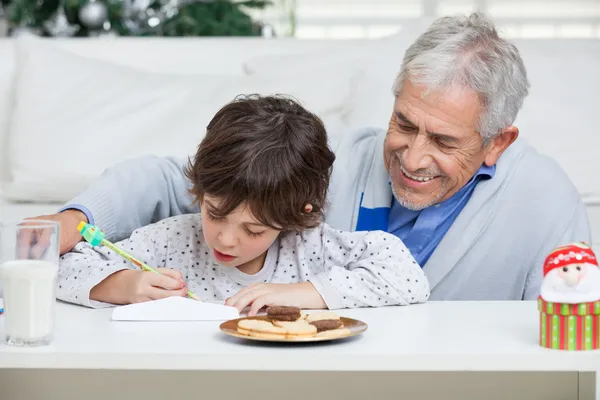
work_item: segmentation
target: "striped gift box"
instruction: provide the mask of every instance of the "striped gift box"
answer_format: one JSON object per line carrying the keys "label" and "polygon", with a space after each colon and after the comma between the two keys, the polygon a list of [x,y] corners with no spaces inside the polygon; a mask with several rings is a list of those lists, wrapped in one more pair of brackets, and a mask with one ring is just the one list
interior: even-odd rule
{"label": "striped gift box", "polygon": [[538,308],[540,312],[540,345],[547,348],[563,350],[594,350],[600,348],[600,301],[587,303],[575,304],[553,303],[547,302],[540,297],[538,299]]}

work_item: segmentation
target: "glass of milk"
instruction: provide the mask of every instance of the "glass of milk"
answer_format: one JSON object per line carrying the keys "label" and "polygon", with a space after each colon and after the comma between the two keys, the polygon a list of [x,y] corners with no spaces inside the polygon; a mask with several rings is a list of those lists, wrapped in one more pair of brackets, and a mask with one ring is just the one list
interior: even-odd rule
{"label": "glass of milk", "polygon": [[3,289],[4,315],[4,334],[8,345],[30,347],[50,344],[53,338],[56,296],[56,284],[59,262],[60,227],[59,222],[39,220],[24,220],[13,222],[0,222],[0,283]]}

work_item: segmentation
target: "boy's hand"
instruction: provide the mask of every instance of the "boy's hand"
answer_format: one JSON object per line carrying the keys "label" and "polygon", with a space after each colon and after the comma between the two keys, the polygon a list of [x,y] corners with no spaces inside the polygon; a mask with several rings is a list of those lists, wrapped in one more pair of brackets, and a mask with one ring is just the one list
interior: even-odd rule
{"label": "boy's hand", "polygon": [[226,300],[225,305],[236,307],[240,312],[249,305],[251,306],[248,316],[256,315],[262,307],[272,305],[289,306],[293,306],[305,309],[323,309],[327,307],[321,296],[310,282],[304,282],[293,284],[254,284],[243,289],[233,296]]}
{"label": "boy's hand", "polygon": [[187,296],[187,288],[180,272],[176,270],[165,268],[157,268],[158,274],[141,270],[123,270],[112,274],[94,287],[90,292],[90,299],[115,304],[128,304],[141,302],[175,296]]}

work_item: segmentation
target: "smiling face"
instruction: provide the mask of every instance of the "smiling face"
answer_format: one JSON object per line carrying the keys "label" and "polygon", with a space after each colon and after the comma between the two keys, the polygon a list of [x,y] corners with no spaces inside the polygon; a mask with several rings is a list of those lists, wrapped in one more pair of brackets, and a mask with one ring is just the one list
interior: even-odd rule
{"label": "smiling face", "polygon": [[280,231],[268,227],[258,222],[247,208],[242,204],[232,212],[225,216],[218,216],[213,212],[219,207],[219,200],[206,195],[201,203],[203,232],[206,243],[213,252],[214,259],[223,266],[236,267],[241,271],[252,275],[262,269],[266,256],[267,251],[279,235]]}
{"label": "smiling face", "polygon": [[384,146],[384,158],[387,170],[391,178],[394,195],[400,204],[412,210],[420,210],[441,202],[449,198],[461,189],[484,163],[489,166],[494,165],[502,153],[517,137],[519,131],[514,127],[507,127],[486,146],[477,130],[477,123],[482,110],[477,93],[467,88],[455,88],[445,91],[432,91],[423,97],[425,88],[406,80],[402,89],[396,99]]}
{"label": "smiling face", "polygon": [[558,270],[557,274],[561,281],[570,287],[576,286],[586,276],[588,269],[588,264],[582,263],[584,264],[576,264],[568,265],[563,267]]}

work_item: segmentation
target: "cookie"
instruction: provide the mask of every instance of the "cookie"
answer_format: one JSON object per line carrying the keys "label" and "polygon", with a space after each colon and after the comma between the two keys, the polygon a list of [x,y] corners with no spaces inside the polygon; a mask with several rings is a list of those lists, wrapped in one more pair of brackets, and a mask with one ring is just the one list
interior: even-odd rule
{"label": "cookie", "polygon": [[273,325],[279,327],[286,329],[286,337],[309,336],[317,333],[317,329],[306,321],[302,319],[299,319],[295,321],[280,321],[276,320],[272,321]]}
{"label": "cookie", "polygon": [[240,333],[250,337],[254,337],[266,339],[280,339],[284,337],[283,335],[279,334],[275,334],[259,332],[251,331],[243,329],[238,327],[237,330]]}
{"label": "cookie", "polygon": [[286,333],[286,337],[290,338],[291,337],[302,337],[311,336],[317,333],[317,328],[309,324],[304,321],[296,321],[294,322],[288,322],[285,327]]}
{"label": "cookie", "polygon": [[252,333],[253,332],[242,328],[241,329],[238,325],[237,330],[237,332],[248,336],[251,336]]}
{"label": "cookie", "polygon": [[324,338],[333,338],[345,336],[350,334],[351,333],[349,329],[345,328],[340,328],[338,329],[328,330],[320,332],[315,335],[315,337]]}
{"label": "cookie", "polygon": [[298,324],[310,325],[309,324],[306,320],[302,319],[299,319],[295,321],[285,321],[275,320],[271,321],[274,326],[285,328],[288,326],[295,326]]}
{"label": "cookie", "polygon": [[339,320],[340,316],[333,312],[329,311],[326,311],[322,312],[317,312],[308,314],[306,318],[307,322],[311,322],[323,320]]}
{"label": "cookie", "polygon": [[262,320],[250,319],[244,319],[238,322],[237,327],[238,333],[241,329],[243,331],[239,333],[245,333],[245,331],[251,331],[249,332],[268,334],[285,335],[287,330],[281,327],[274,326],[271,322]]}
{"label": "cookie", "polygon": [[319,320],[311,322],[309,323],[312,325],[316,327],[317,328],[317,332],[319,332],[336,329],[343,327],[343,322],[339,319],[330,319],[328,320]]}
{"label": "cookie", "polygon": [[237,331],[242,334],[248,336],[269,339],[294,338],[307,337],[317,334],[317,328],[304,320],[292,321],[279,321],[275,320],[272,324],[270,321],[250,319],[245,319],[238,322]]}
{"label": "cookie", "polygon": [[301,311],[298,307],[280,306],[269,306],[267,309],[267,317],[272,320],[287,321],[294,321],[298,320],[301,316]]}

